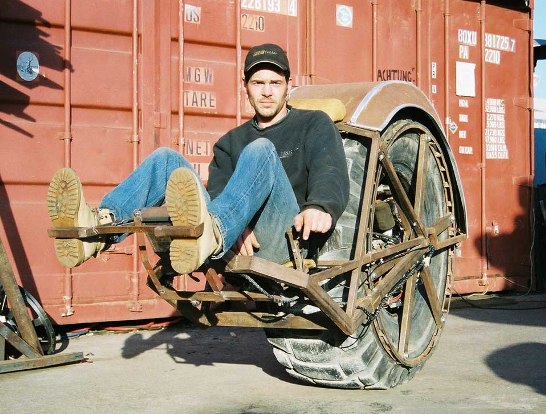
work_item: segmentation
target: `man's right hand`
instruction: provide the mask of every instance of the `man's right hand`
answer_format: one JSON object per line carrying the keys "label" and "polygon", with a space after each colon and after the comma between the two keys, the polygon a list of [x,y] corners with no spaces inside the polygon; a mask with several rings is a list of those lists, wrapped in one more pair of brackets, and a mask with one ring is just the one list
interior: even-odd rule
{"label": "man's right hand", "polygon": [[235,252],[238,255],[249,256],[253,256],[254,249],[260,248],[260,245],[256,238],[254,232],[250,228],[246,227],[242,234],[239,237],[234,245],[231,250]]}

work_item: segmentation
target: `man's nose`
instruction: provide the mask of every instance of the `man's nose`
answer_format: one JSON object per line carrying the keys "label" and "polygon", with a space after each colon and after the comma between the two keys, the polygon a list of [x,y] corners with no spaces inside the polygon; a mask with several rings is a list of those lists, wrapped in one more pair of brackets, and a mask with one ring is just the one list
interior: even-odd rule
{"label": "man's nose", "polygon": [[262,94],[265,96],[270,96],[272,92],[272,89],[270,84],[269,83],[265,83],[262,90]]}

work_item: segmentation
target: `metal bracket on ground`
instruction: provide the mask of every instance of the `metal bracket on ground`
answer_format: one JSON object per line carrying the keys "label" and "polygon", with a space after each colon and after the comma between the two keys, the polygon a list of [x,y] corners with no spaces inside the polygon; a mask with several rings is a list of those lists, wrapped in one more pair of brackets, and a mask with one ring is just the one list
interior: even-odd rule
{"label": "metal bracket on ground", "polygon": [[[3,288],[7,301],[17,326],[16,332],[0,320],[0,359],[0,373],[34,369],[81,361],[85,359],[82,352],[61,354],[45,355],[40,344],[37,334],[29,315],[20,289],[16,282],[12,268],[8,260],[2,241],[0,239],[0,284]],[[21,354],[20,358],[4,360],[6,356],[5,350],[8,343]]]}

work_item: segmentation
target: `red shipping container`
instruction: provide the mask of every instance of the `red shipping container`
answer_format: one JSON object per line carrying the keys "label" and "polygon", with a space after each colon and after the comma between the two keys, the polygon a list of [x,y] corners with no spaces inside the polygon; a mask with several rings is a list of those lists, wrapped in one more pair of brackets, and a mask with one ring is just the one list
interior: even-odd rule
{"label": "red shipping container", "polygon": [[[172,308],[148,289],[132,238],[70,272],[58,265],[46,230],[49,226],[45,202],[48,182],[56,169],[69,165],[80,174],[89,204],[98,205],[102,195],[122,180],[146,155],[159,146],[169,146],[188,156],[205,182],[214,142],[225,132],[252,116],[241,82],[242,64],[247,50],[256,43],[275,42],[288,51],[294,85],[396,80],[412,82],[424,91],[440,115],[460,169],[467,206],[469,239],[458,252],[453,287],[457,293],[525,289],[532,284],[531,250],[532,218],[532,1],[495,2],[452,0],[373,1],[287,0],[187,1],[177,0],[4,0],[0,12],[0,117],[0,234],[21,284],[38,298],[53,320],[59,324],[166,317],[173,314]],[[192,288],[192,280],[178,280],[179,288]]]}

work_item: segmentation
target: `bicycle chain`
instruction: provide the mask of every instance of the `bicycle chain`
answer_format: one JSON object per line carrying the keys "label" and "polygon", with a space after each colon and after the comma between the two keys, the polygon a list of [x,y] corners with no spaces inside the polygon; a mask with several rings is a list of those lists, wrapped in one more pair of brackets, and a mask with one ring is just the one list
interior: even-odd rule
{"label": "bicycle chain", "polygon": [[424,267],[425,263],[434,253],[435,249],[431,246],[429,246],[428,250],[423,256],[421,260],[413,264],[412,266],[404,275],[393,287],[382,299],[374,311],[370,312],[363,307],[357,305],[357,309],[361,309],[368,318],[365,324],[369,324],[375,320],[381,310],[387,307],[387,303],[394,295],[411,276],[422,269]]}

